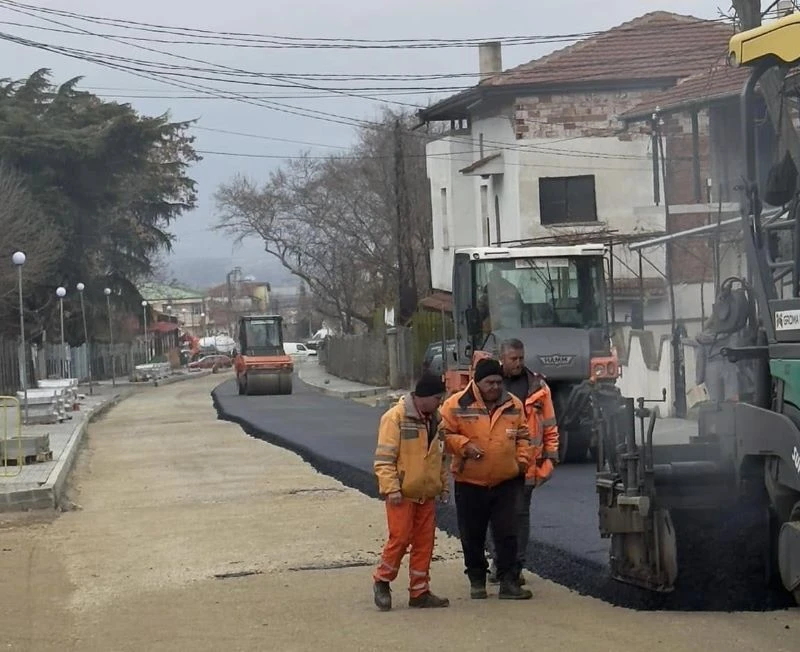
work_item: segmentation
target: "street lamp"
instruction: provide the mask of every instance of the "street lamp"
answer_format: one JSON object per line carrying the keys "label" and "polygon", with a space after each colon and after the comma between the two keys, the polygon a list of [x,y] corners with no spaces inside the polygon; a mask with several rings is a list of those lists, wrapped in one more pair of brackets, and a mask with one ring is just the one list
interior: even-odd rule
{"label": "street lamp", "polygon": [[77,283],[77,288],[80,298],[84,334],[85,344],[85,358],[88,372],[89,390],[90,395],[93,395],[92,376],[91,363],[90,346],[85,312],[84,295],[85,285],[81,282]]}
{"label": "street lamp", "polygon": [[112,366],[112,387],[116,387],[115,368],[115,355],[113,335],[111,307],[110,301],[111,289],[107,287],[103,290],[106,298],[108,323]]}
{"label": "street lamp", "polygon": [[21,339],[20,350],[20,375],[24,396],[24,419],[27,424],[28,417],[27,361],[24,322],[23,290],[22,287],[22,268],[26,261],[26,254],[20,250],[12,254],[12,262],[17,267],[18,277],[18,283],[20,319],[20,335]]}
{"label": "street lamp", "polygon": [[206,324],[205,319],[206,315],[203,311],[200,315],[201,321],[201,329],[202,335],[204,338],[207,336],[206,329]]}
{"label": "street lamp", "polygon": [[62,379],[66,377],[65,373],[68,365],[67,358],[67,352],[65,340],[64,321],[64,315],[63,300],[66,295],[66,290],[63,286],[57,287],[56,294],[59,298],[60,308],[61,342],[62,348],[62,354],[61,377]]}
{"label": "street lamp", "polygon": [[141,304],[143,308],[143,316],[144,332],[146,352],[146,363],[150,363],[150,352],[148,339],[147,328],[147,310],[148,302],[144,299]]}

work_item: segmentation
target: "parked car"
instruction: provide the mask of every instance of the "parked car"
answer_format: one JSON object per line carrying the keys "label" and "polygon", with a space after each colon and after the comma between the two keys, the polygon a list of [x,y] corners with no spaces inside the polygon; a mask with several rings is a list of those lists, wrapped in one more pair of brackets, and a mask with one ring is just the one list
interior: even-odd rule
{"label": "parked car", "polygon": [[[427,348],[424,355],[422,364],[423,370],[439,375],[443,374],[442,341],[436,341],[430,343]],[[457,360],[456,353],[456,340],[449,340],[445,342],[448,356],[448,367],[453,368]]]}
{"label": "parked car", "polygon": [[284,345],[284,350],[287,355],[298,357],[316,356],[318,354],[316,350],[310,348],[303,343],[285,342]]}
{"label": "parked car", "polygon": [[194,361],[189,363],[188,368],[191,370],[221,368],[231,368],[233,363],[232,360],[228,355],[216,354],[214,355],[208,355],[200,357]]}

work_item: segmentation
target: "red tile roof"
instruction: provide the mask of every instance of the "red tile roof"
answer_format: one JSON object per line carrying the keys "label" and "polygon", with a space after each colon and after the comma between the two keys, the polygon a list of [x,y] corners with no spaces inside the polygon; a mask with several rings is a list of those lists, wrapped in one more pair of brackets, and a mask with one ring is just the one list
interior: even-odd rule
{"label": "red tile roof", "polygon": [[481,84],[496,86],[524,84],[560,84],[573,82],[647,80],[685,77],[709,68],[722,56],[727,54],[728,41],[733,34],[733,28],[730,24],[660,11],[649,13],[594,36],[488,79]]}
{"label": "red tile roof", "polygon": [[657,107],[664,113],[673,112],[694,105],[706,105],[713,102],[737,96],[742,90],[751,71],[747,68],[732,68],[724,60],[707,70],[689,77],[681,81],[674,87],[665,91],[651,95],[646,101],[623,114],[621,119],[634,120],[649,118]]}
{"label": "red tile roof", "polygon": [[709,69],[727,54],[728,41],[734,32],[732,25],[717,20],[707,20],[661,11],[652,12],[540,58],[484,80],[476,86],[444,100],[419,113],[423,119],[453,119],[455,105],[462,103],[473,103],[475,96],[489,91],[517,87],[532,91],[541,88],[549,89],[589,84],[616,85],[650,82],[654,87],[671,87],[678,80]]}

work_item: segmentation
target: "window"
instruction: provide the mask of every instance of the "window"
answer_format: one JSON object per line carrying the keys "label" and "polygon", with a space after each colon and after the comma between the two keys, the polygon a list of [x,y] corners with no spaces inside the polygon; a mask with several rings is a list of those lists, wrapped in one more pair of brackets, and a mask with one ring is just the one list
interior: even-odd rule
{"label": "window", "polygon": [[597,221],[595,186],[595,175],[584,175],[582,176],[539,178],[540,209],[541,225],[549,225],[588,222]]}
{"label": "window", "polygon": [[603,257],[580,256],[571,258],[525,258],[506,260],[481,261],[474,263],[475,295],[474,300],[482,320],[494,330],[545,327],[593,328],[603,324]]}
{"label": "window", "polygon": [[448,211],[447,200],[447,188],[441,188],[441,204],[442,226],[442,249],[449,249],[450,245],[449,236]]}

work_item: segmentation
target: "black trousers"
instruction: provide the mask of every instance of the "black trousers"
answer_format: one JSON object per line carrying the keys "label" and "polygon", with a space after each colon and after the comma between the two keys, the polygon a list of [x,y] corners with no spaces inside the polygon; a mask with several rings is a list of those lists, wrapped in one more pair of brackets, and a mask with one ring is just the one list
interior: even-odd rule
{"label": "black trousers", "polygon": [[[519,505],[518,518],[518,540],[517,563],[517,571],[522,573],[526,560],[526,554],[530,536],[530,515],[532,498],[532,494],[534,490],[534,485],[530,484],[525,484]],[[491,559],[496,560],[496,553],[490,525],[488,537],[487,535],[486,544]],[[496,561],[494,565],[496,569]]]}
{"label": "black trousers", "polygon": [[454,492],[458,523],[467,574],[471,581],[484,581],[488,570],[488,565],[485,553],[485,544],[489,523],[493,536],[498,577],[500,581],[513,579],[517,573],[518,533],[518,515],[524,482],[524,478],[520,476],[490,488],[466,483],[456,482]]}

